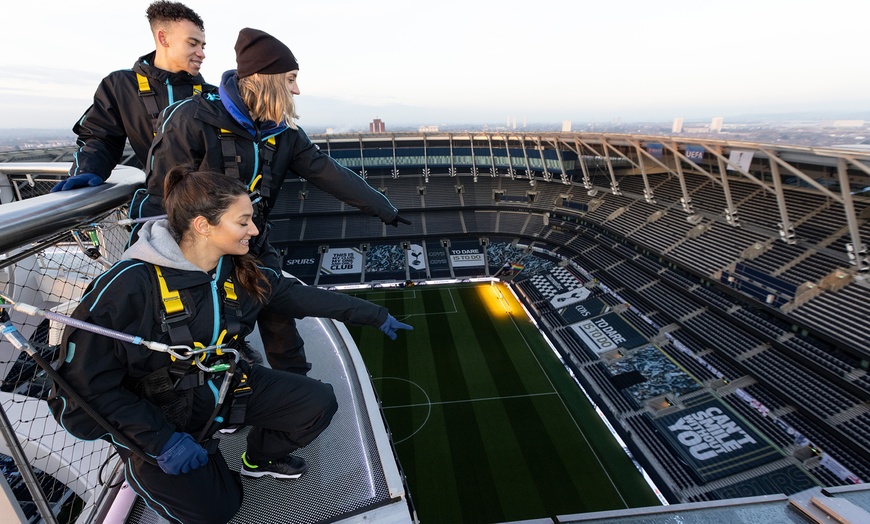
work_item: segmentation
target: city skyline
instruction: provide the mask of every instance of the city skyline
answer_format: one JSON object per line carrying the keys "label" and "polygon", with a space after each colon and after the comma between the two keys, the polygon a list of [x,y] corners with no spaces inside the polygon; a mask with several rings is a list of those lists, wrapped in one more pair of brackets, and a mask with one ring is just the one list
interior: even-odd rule
{"label": "city skyline", "polygon": [[[525,122],[673,121],[706,122],[722,116],[726,124],[743,115],[809,112],[823,119],[853,118],[870,113],[870,69],[862,66],[863,22],[870,13],[870,4],[834,0],[820,10],[815,2],[733,1],[725,8],[679,0],[654,3],[632,1],[609,5],[569,4],[548,0],[531,4],[515,1],[441,2],[437,9],[390,0],[357,3],[342,0],[240,11],[233,1],[185,1],[204,18],[208,46],[202,72],[206,80],[216,84],[224,70],[235,68],[233,46],[240,27],[261,28],[287,43],[299,60],[301,96],[296,99],[303,127],[359,128],[379,117],[387,126]],[[151,0],[109,3],[87,0],[73,3],[49,0],[36,7],[21,2],[3,8],[8,20],[14,20],[0,36],[7,53],[0,58],[0,128],[70,128],[88,106],[99,80],[112,70],[128,68],[154,46],[144,13]]]}

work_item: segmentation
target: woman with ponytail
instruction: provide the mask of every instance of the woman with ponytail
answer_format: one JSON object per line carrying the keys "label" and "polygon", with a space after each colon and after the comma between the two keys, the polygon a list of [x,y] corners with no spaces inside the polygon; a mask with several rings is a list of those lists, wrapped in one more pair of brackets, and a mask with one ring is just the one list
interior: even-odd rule
{"label": "woman with ponytail", "polygon": [[[215,430],[230,422],[250,426],[240,474],[249,477],[299,478],[308,469],[304,460],[291,453],[313,441],[329,424],[338,407],[332,386],[306,376],[243,363],[222,405],[217,394],[228,374],[202,371],[228,358],[215,352],[206,353],[199,363],[69,326],[63,334],[59,372],[86,402],[154,461],[120,445],[77,404],[66,398],[62,389],[48,400],[54,416],[67,431],[84,440],[105,439],[115,445],[124,462],[127,482],[149,506],[171,523],[227,523],[241,506],[242,490],[238,477],[231,473],[219,450],[208,443]],[[259,233],[252,220],[254,211],[246,186],[237,179],[220,174],[175,167],[167,174],[164,185],[167,219],[148,222],[122,260],[93,281],[73,315],[80,320],[156,342],[207,347],[235,340],[237,348],[251,331],[261,308],[267,303],[289,317],[322,316],[378,327],[390,316],[384,308],[353,297],[300,284],[260,265],[249,252],[249,241]],[[183,311],[170,311],[173,292],[183,306]],[[250,389],[238,388],[240,379]]]}

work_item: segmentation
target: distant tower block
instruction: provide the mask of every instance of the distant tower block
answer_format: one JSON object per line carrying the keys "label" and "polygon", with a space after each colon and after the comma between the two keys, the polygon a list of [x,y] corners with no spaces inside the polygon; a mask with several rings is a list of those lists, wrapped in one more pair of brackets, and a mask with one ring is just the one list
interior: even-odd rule
{"label": "distant tower block", "polygon": [[570,132],[572,127],[572,122],[569,120],[564,120],[562,123],[562,132]]}
{"label": "distant tower block", "polygon": [[713,118],[710,126],[710,130],[713,132],[721,132],[722,130],[723,122],[723,118],[721,117],[717,117]]}
{"label": "distant tower block", "polygon": [[683,123],[683,118],[675,118],[673,122],[672,129],[672,133],[677,134],[678,134],[682,133]]}
{"label": "distant tower block", "polygon": [[385,133],[385,126],[384,122],[380,119],[376,118],[370,124],[370,133]]}

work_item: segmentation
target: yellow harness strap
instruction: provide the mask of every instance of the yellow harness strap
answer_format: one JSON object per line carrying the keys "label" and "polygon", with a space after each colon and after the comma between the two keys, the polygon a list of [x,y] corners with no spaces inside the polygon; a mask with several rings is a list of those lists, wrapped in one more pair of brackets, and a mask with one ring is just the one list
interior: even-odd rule
{"label": "yellow harness strap", "polygon": [[170,290],[167,285],[165,279],[159,266],[155,265],[154,267],[156,272],[164,308],[167,314],[175,314],[184,311],[184,306],[179,293],[177,290]]}
{"label": "yellow harness strap", "polygon": [[148,79],[143,75],[139,73],[136,73],[138,85],[138,89],[141,94],[148,94],[152,93]]}

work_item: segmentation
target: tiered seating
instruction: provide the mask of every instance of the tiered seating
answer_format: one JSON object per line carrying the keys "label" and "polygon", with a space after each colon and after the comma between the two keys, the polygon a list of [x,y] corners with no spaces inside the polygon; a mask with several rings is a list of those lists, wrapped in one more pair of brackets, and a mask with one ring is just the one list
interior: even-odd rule
{"label": "tiered seating", "polygon": [[645,298],[648,303],[655,304],[658,310],[666,313],[674,319],[678,319],[696,312],[700,308],[697,304],[683,296],[669,287],[657,281],[656,283],[643,289],[638,289],[638,294]]}
{"label": "tiered seating", "polygon": [[768,418],[763,416],[756,410],[750,406],[743,400],[732,394],[721,397],[730,406],[748,420],[763,434],[772,440],[778,447],[785,448],[794,444],[794,438],[783,429],[775,424]]}
{"label": "tiered seating", "polygon": [[741,221],[748,222],[774,230],[778,228],[777,224],[782,221],[779,211],[775,195],[763,190],[755,192],[749,199],[739,203],[740,215]]}
{"label": "tiered seating", "polygon": [[493,196],[493,190],[499,188],[498,179],[490,176],[487,174],[483,176],[478,176],[477,182],[474,182],[472,178],[464,177],[460,178],[466,189],[463,197],[466,207],[493,206],[495,203]]}
{"label": "tiered seating", "polygon": [[760,346],[762,341],[744,332],[712,313],[703,312],[685,321],[684,324],[690,328],[710,346],[735,359],[742,354]]}
{"label": "tiered seating", "polygon": [[[307,226],[305,231],[304,240],[310,241],[313,240],[326,240],[340,238],[348,238],[343,236],[345,216],[341,215],[337,216],[327,216],[309,217],[307,220]],[[379,224],[381,223],[375,219]]]}
{"label": "tiered seating", "polygon": [[606,269],[612,266],[622,263],[622,258],[614,254],[608,249],[604,248],[597,244],[591,248],[583,252],[583,256],[592,262],[591,266],[600,269]]}
{"label": "tiered seating", "polygon": [[530,301],[533,306],[537,309],[542,301],[546,300],[530,280],[522,280],[516,284],[522,292]]}
{"label": "tiered seating", "polygon": [[659,348],[662,352],[666,353],[669,357],[675,361],[698,381],[701,383],[717,378],[713,373],[691,356],[676,348],[669,344]]}
{"label": "tiered seating", "polygon": [[693,477],[668,448],[667,444],[657,437],[655,428],[647,415],[638,415],[625,418],[625,422],[632,432],[632,436],[640,439],[656,461],[663,467],[665,472],[674,482],[679,489],[685,489],[696,485]]}
{"label": "tiered seating", "polygon": [[614,251],[616,251],[618,254],[626,259],[631,260],[639,256],[639,253],[633,248],[622,243],[617,243],[612,246]]}
{"label": "tiered seating", "polygon": [[592,249],[598,247],[598,243],[584,235],[579,235],[570,242],[569,247],[575,251],[581,252],[585,253],[586,250]]}
{"label": "tiered seating", "polygon": [[637,408],[633,399],[631,400],[620,391],[615,388],[611,382],[609,373],[604,369],[602,364],[598,363],[594,363],[582,368],[585,375],[589,377],[595,384],[597,388],[614,406],[617,412],[622,413],[634,412]]}
{"label": "tiered seating", "polygon": [[613,220],[607,222],[606,225],[613,230],[625,235],[631,232],[645,224],[648,217],[658,209],[658,206],[648,204],[644,201],[637,201],[633,200],[626,210],[620,216]]}
{"label": "tiered seating", "polygon": [[820,243],[845,226],[843,219],[844,215],[844,210],[842,204],[835,202],[830,202],[828,208],[812,216],[806,221],[795,227],[796,236],[800,238],[806,239],[813,243]]}
{"label": "tiered seating", "polygon": [[734,380],[746,374],[734,367],[729,359],[724,358],[714,351],[709,351],[699,356],[702,358],[719,372],[723,374],[724,378],[728,380]]}
{"label": "tiered seating", "polygon": [[289,242],[296,242],[301,239],[303,226],[307,219],[299,218],[291,218],[289,219],[278,219],[273,221],[276,225],[270,233],[270,241],[274,244]]}
{"label": "tiered seating", "polygon": [[647,223],[640,229],[629,236],[632,240],[645,247],[657,252],[664,252],[679,241],[684,238],[686,234],[693,226],[686,221],[686,216],[681,210],[671,209],[666,212],[663,216],[653,223]]}
{"label": "tiered seating", "polygon": [[426,186],[426,192],[423,198],[426,208],[453,207],[461,205],[460,195],[457,192],[454,186],[458,183],[464,183],[465,178],[455,178],[444,177],[440,178],[430,178],[430,182]]}
{"label": "tiered seating", "polygon": [[721,185],[717,184],[705,176],[684,173],[688,186],[691,179],[700,180],[695,189],[689,189],[689,193],[694,206],[695,212],[705,212],[714,216],[723,214],[727,205]]}
{"label": "tiered seating", "polygon": [[593,362],[599,358],[590,352],[580,340],[572,328],[568,328],[555,330],[557,335],[565,344],[570,352],[576,357],[579,362]]}
{"label": "tiered seating", "polygon": [[[654,188],[654,196],[660,202],[678,202],[683,195],[678,177],[668,174],[651,175],[650,182],[650,186]],[[697,184],[702,181],[693,182],[690,178],[686,180],[688,190],[692,191]],[[653,179],[657,181],[653,185]]]}
{"label": "tiered seating", "polygon": [[821,481],[822,485],[827,487],[844,486],[852,484],[849,480],[841,479],[826,468],[817,463],[816,465],[807,467],[808,472],[815,476]]}
{"label": "tiered seating", "polygon": [[605,224],[608,216],[619,208],[635,202],[635,200],[624,196],[611,194],[599,194],[598,198],[603,199],[603,203],[594,211],[587,214],[587,218],[599,224]]}
{"label": "tiered seating", "polygon": [[627,309],[619,314],[636,329],[642,333],[648,339],[654,338],[658,333],[658,326],[652,326],[638,314],[631,309]]}
{"label": "tiered seating", "polygon": [[524,232],[525,226],[530,217],[528,213],[523,213],[500,211],[498,214],[498,231],[510,234],[511,233],[518,233],[522,234]]}
{"label": "tiered seating", "polygon": [[828,348],[824,349],[815,345],[811,342],[799,336],[792,336],[783,340],[782,343],[789,348],[805,356],[817,364],[823,366],[832,372],[842,376],[844,376],[854,370],[858,363],[856,359],[837,351],[835,355],[830,352],[836,348]]}
{"label": "tiered seating", "polygon": [[465,231],[471,233],[471,232],[486,233],[496,231],[495,223],[496,217],[496,211],[490,211],[478,210],[476,211],[462,211],[463,220],[465,227]]}
{"label": "tiered seating", "polygon": [[455,234],[464,232],[459,218],[460,212],[456,211],[444,211],[436,214],[430,213],[426,213],[426,224],[428,234],[432,235],[449,234]]}
{"label": "tiered seating", "polygon": [[653,273],[657,273],[661,270],[663,266],[656,260],[646,255],[640,255],[642,256],[637,256],[634,260],[635,263]]}
{"label": "tiered seating", "polygon": [[772,411],[774,410],[783,409],[786,405],[774,395],[770,393],[766,387],[761,384],[752,384],[752,385],[742,388],[753,397],[758,400],[766,407]]}
{"label": "tiered seating", "polygon": [[627,263],[621,263],[612,266],[607,270],[611,275],[616,278],[621,285],[627,287],[634,289],[639,289],[649,284],[654,281],[640,271],[632,267]]}
{"label": "tiered seating", "polygon": [[681,286],[682,287],[688,290],[698,283],[692,278],[670,268],[666,268],[664,271],[658,272],[663,278]]}
{"label": "tiered seating", "polygon": [[745,249],[756,242],[765,241],[766,237],[754,232],[741,228],[737,228],[720,223],[716,223],[712,228],[696,238],[689,239],[669,252],[669,256],[704,273],[710,274],[727,266],[739,258]]}
{"label": "tiered seating", "polygon": [[[377,237],[381,237],[384,232],[383,224],[379,218],[362,215],[347,215],[344,224],[344,228],[345,238],[350,239]],[[408,235],[422,233],[422,228],[423,222],[419,215],[412,213],[403,213],[403,217],[411,221],[412,225],[401,225],[404,234]],[[400,229],[401,228],[387,227],[387,233],[390,230]]]}
{"label": "tiered seating", "polygon": [[856,417],[839,424],[838,427],[842,432],[866,448],[870,450],[870,413],[865,412]]}
{"label": "tiered seating", "polygon": [[786,279],[768,274],[742,262],[735,263],[734,277],[746,280],[759,285],[776,294],[788,297],[788,299],[793,298],[797,290],[797,286],[793,283]]}
{"label": "tiered seating", "polygon": [[745,365],[766,382],[781,389],[798,403],[810,407],[826,418],[837,414],[860,403],[860,399],[832,382],[824,380],[802,366],[773,350],[768,350],[748,358],[743,361]]}
{"label": "tiered seating", "polygon": [[548,244],[557,245],[566,245],[570,240],[576,236],[576,233],[563,231],[559,230],[549,229],[545,239]]}
{"label": "tiered seating", "polygon": [[782,419],[805,436],[822,451],[829,454],[837,461],[856,475],[864,482],[870,481],[870,469],[866,462],[854,457],[854,452],[828,436],[829,431],[814,423],[796,411],[782,416]]}
{"label": "tiered seating", "polygon": [[271,213],[273,217],[301,213],[304,201],[300,200],[298,196],[304,185],[305,181],[301,179],[292,177],[288,177],[282,185],[281,192],[282,198],[277,199]]}
{"label": "tiered seating", "polygon": [[[792,245],[781,242],[774,242],[768,250],[753,260],[746,260],[741,262],[747,266],[769,275],[778,275],[778,270],[798,257],[805,253],[807,249],[798,245]],[[802,284],[804,282],[796,282],[785,277],[780,277],[796,285]]]}
{"label": "tiered seating", "polygon": [[416,209],[422,207],[422,200],[417,188],[424,185],[423,176],[406,176],[404,175],[396,179],[390,178],[386,178],[375,180],[369,180],[370,185],[376,188],[382,186],[387,188],[386,195],[395,207],[400,210],[407,209]]}
{"label": "tiered seating", "polygon": [[[643,195],[645,188],[642,177],[635,175],[630,175],[617,178],[617,182],[622,193],[632,193],[636,195]],[[651,187],[654,187],[651,179],[650,181]]]}
{"label": "tiered seating", "polygon": [[748,324],[765,335],[768,340],[777,340],[784,332],[780,327],[776,326],[754,314],[751,310],[744,308],[740,308],[733,313],[733,316]]}
{"label": "tiered seating", "polygon": [[692,290],[692,293],[703,301],[722,311],[728,311],[736,305],[733,299],[729,296],[720,291],[715,288],[708,286],[698,286]]}
{"label": "tiered seating", "polygon": [[853,283],[836,292],[824,293],[791,312],[790,316],[802,323],[842,341],[849,346],[866,350],[870,345],[870,332],[867,321],[870,316],[870,291]]}
{"label": "tiered seating", "polygon": [[838,268],[845,268],[847,263],[830,257],[823,253],[816,253],[782,274],[780,278],[794,282],[817,282]]}
{"label": "tiered seating", "polygon": [[312,184],[304,182],[302,190],[307,192],[307,197],[302,201],[301,212],[308,213],[335,212],[343,210],[344,204],[331,195],[319,189]]}

